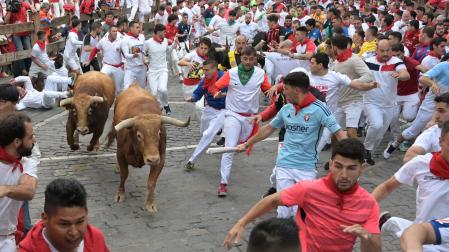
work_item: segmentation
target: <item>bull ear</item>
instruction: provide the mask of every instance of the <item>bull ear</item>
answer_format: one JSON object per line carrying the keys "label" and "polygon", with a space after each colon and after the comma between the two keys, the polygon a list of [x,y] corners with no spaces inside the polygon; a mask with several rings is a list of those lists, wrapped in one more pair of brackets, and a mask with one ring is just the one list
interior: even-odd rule
{"label": "bull ear", "polygon": [[189,125],[190,121],[190,116],[186,122],[184,122],[180,120],[166,116],[161,116],[161,121],[162,123],[169,124],[180,127],[187,127]]}
{"label": "bull ear", "polygon": [[125,128],[132,127],[134,124],[135,118],[130,118],[126,119],[122,121],[116,125],[115,126],[115,131],[120,131],[120,130]]}
{"label": "bull ear", "polygon": [[72,104],[73,102],[73,98],[68,98],[61,100],[59,105],[60,107],[64,107]]}

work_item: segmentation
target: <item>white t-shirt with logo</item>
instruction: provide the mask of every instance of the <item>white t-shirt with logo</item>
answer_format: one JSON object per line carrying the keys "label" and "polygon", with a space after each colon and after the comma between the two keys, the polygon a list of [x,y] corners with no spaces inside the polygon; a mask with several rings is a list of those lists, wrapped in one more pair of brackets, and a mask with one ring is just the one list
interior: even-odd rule
{"label": "white t-shirt with logo", "polygon": [[402,166],[394,175],[395,179],[402,184],[405,184],[413,187],[416,183],[418,186],[416,193],[416,217],[415,222],[418,223],[447,217],[449,208],[449,179],[445,180],[438,177],[431,173],[429,165],[432,156],[431,152],[427,154],[417,156]]}

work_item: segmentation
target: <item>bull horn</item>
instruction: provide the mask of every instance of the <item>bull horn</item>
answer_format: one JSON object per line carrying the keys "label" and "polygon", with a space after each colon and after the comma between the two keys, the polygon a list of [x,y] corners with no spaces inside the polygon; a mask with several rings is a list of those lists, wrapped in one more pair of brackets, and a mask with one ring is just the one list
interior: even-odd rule
{"label": "bull horn", "polygon": [[166,116],[161,116],[161,121],[162,123],[169,124],[180,127],[187,127],[189,125],[190,121],[190,116],[186,122],[184,122],[180,120]]}
{"label": "bull horn", "polygon": [[61,107],[72,104],[73,102],[73,98],[67,98],[62,100],[61,99],[59,106],[60,104],[60,108]]}
{"label": "bull horn", "polygon": [[133,126],[134,122],[135,119],[133,118],[129,118],[127,119],[126,119],[122,121],[116,125],[115,126],[115,131],[120,131],[122,129],[127,128]]}
{"label": "bull horn", "polygon": [[105,101],[106,100],[102,97],[98,96],[91,96],[91,101],[94,102],[101,102],[101,103]]}

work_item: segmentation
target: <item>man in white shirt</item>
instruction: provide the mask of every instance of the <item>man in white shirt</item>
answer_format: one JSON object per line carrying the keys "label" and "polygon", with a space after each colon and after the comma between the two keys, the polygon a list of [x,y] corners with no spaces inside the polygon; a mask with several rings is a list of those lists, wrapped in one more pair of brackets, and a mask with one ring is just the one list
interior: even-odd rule
{"label": "man in white shirt", "polygon": [[[19,76],[14,79],[12,79],[10,83],[17,86],[20,96],[20,100],[16,107],[17,110],[22,110],[26,108],[51,108],[56,107],[56,99],[60,99],[67,98],[69,92],[65,91],[61,92],[48,90],[38,91],[32,86],[31,79],[27,76]],[[73,79],[68,77],[63,77],[52,75],[47,77],[46,82],[49,86],[58,86],[58,82],[60,82],[62,86],[67,86],[72,84]]]}
{"label": "man in white shirt", "polygon": [[402,14],[401,20],[396,21],[393,26],[391,30],[393,31],[397,31],[401,33],[404,37],[405,32],[407,31],[407,27],[408,23],[412,18],[411,14],[409,11],[405,10]]}
{"label": "man in white shirt", "polygon": [[239,24],[239,28],[240,34],[244,35],[248,40],[249,43],[252,43],[254,37],[258,31],[258,25],[250,20],[252,20],[252,17],[250,13],[246,13],[248,14],[245,14],[245,22]]}
{"label": "man in white shirt", "polygon": [[380,88],[370,90],[363,95],[364,111],[369,122],[366,137],[364,143],[366,151],[366,160],[368,164],[373,165],[376,163],[372,158],[371,153],[376,149],[392,121],[397,116],[396,101],[398,80],[407,81],[410,77],[405,65],[399,58],[392,56],[392,49],[388,39],[384,37],[378,40],[376,52],[378,54],[365,60],[365,61],[371,71],[376,82],[380,84]]}
{"label": "man in white shirt", "polygon": [[164,25],[160,24],[156,24],[154,29],[154,33],[153,37],[146,41],[144,45],[144,53],[148,58],[149,66],[147,74],[147,78],[149,83],[151,93],[156,96],[161,106],[165,109],[166,115],[171,115],[171,110],[168,101],[168,92],[167,88],[168,80],[168,64],[167,55],[171,55],[171,52],[176,45],[176,43],[172,41],[171,46],[169,46],[169,41],[165,37],[165,33],[166,29]]}
{"label": "man in white shirt", "polygon": [[403,159],[403,163],[405,163],[417,156],[440,151],[441,149],[439,141],[439,137],[441,134],[441,128],[443,123],[449,121],[449,91],[440,95],[435,98],[435,111],[433,116],[433,120],[436,124],[428,128],[424,131],[418,136],[413,144],[407,151]]}
{"label": "man in white shirt", "polygon": [[124,70],[124,75],[123,88],[126,89],[132,84],[136,81],[143,89],[146,85],[146,79],[145,75],[146,69],[144,62],[143,47],[145,39],[143,34],[141,34],[141,26],[138,22],[132,21],[129,24],[129,31],[126,35],[121,42],[121,50],[123,55],[125,59]]}
{"label": "man in white shirt", "polygon": [[165,10],[165,6],[161,5],[159,8],[158,12],[156,14],[154,20],[155,18],[155,24],[161,24],[165,26],[168,22],[168,14]]}
{"label": "man in white shirt", "polygon": [[446,41],[442,38],[438,37],[436,37],[431,40],[430,49],[428,53],[423,59],[421,63],[424,66],[428,69],[431,69],[440,62],[442,57],[446,54],[445,49],[446,45]]}
{"label": "man in white shirt", "polygon": [[219,23],[212,35],[215,36],[219,37],[217,43],[221,45],[222,46],[226,46],[227,44],[230,48],[230,50],[235,50],[235,44],[234,44],[237,34],[239,30],[239,25],[235,20],[236,16],[236,12],[232,10],[232,11],[229,12],[229,16],[227,21],[222,21],[224,22]]}
{"label": "man in white shirt", "polygon": [[93,59],[89,59],[90,54],[93,49],[94,48],[95,48],[101,38],[100,36],[101,34],[101,24],[98,22],[94,22],[91,27],[90,29],[90,33],[85,35],[84,39],[83,40],[84,45],[82,48],[80,59],[82,66],[83,73],[90,71],[90,67],[92,66],[95,71],[100,71],[100,68],[99,63],[97,58],[95,56]]}
{"label": "man in white shirt", "polygon": [[191,24],[192,24],[193,20],[193,16],[199,16],[200,14],[201,13],[197,13],[193,7],[194,7],[194,1],[192,0],[188,0],[185,7],[181,9],[180,13],[187,13],[188,15],[188,23]]}
{"label": "man in white shirt", "polygon": [[29,72],[29,76],[33,78],[37,78],[39,73],[42,73],[45,78],[48,74],[48,70],[52,65],[48,55],[46,51],[46,43],[47,37],[45,32],[43,31],[38,31],[37,33],[37,37],[38,39],[32,49],[31,56],[32,63],[31,64]]}
{"label": "man in white shirt", "polygon": [[33,153],[33,146],[35,142],[34,134],[31,119],[23,113],[13,112],[0,116],[0,145],[0,251],[9,252],[16,252],[16,246],[15,237],[14,235],[18,221],[19,210],[22,205],[23,201],[30,200],[33,198],[37,187],[37,166],[40,159],[29,159],[25,157],[31,157]]}
{"label": "man in white shirt", "polygon": [[68,36],[66,41],[66,45],[64,51],[64,55],[63,53],[65,63],[69,69],[69,71],[74,72],[78,75],[82,73],[80,64],[80,60],[77,54],[77,49],[81,47],[83,45],[83,41],[78,40],[78,32],[81,26],[79,19],[72,19],[72,29],[69,31]]}
{"label": "man in white shirt", "polygon": [[[390,232],[394,234],[399,238],[406,229],[414,223],[418,223],[447,217],[449,205],[449,122],[445,122],[442,127],[441,131],[440,140],[441,152],[431,153],[416,157],[405,164],[390,178],[375,188],[372,194],[377,201],[380,202],[391,194],[395,189],[404,184],[413,187],[416,183],[418,186],[416,197],[416,217],[413,222],[399,217],[391,217],[387,211],[381,215],[380,224],[382,232]],[[425,247],[425,251],[449,251],[449,244],[437,246],[430,245]]]}
{"label": "man in white shirt", "polygon": [[88,63],[93,59],[96,53],[100,50],[103,52],[103,65],[101,69],[101,72],[106,74],[111,77],[114,81],[116,88],[116,94],[119,94],[123,88],[123,80],[124,76],[122,56],[121,49],[121,40],[118,36],[118,31],[116,25],[111,25],[109,28],[108,35],[102,38],[91,52],[89,58]]}

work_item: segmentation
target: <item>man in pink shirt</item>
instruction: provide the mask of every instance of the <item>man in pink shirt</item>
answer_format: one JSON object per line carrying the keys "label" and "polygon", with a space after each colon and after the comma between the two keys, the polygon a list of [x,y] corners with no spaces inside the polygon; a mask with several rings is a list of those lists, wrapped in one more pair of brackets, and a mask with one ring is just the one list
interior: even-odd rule
{"label": "man in pink shirt", "polygon": [[373,197],[364,189],[357,182],[363,171],[364,156],[362,143],[355,139],[344,139],[336,144],[331,156],[329,174],[317,180],[309,181],[302,181],[280,192],[271,195],[261,200],[246,213],[234,226],[229,232],[224,242],[225,246],[229,249],[240,242],[246,225],[253,220],[274,209],[278,206],[298,206],[296,221],[300,231],[299,235],[303,251],[352,252],[356,239],[360,238],[362,252],[381,252],[381,245],[379,223],[379,206]]}

